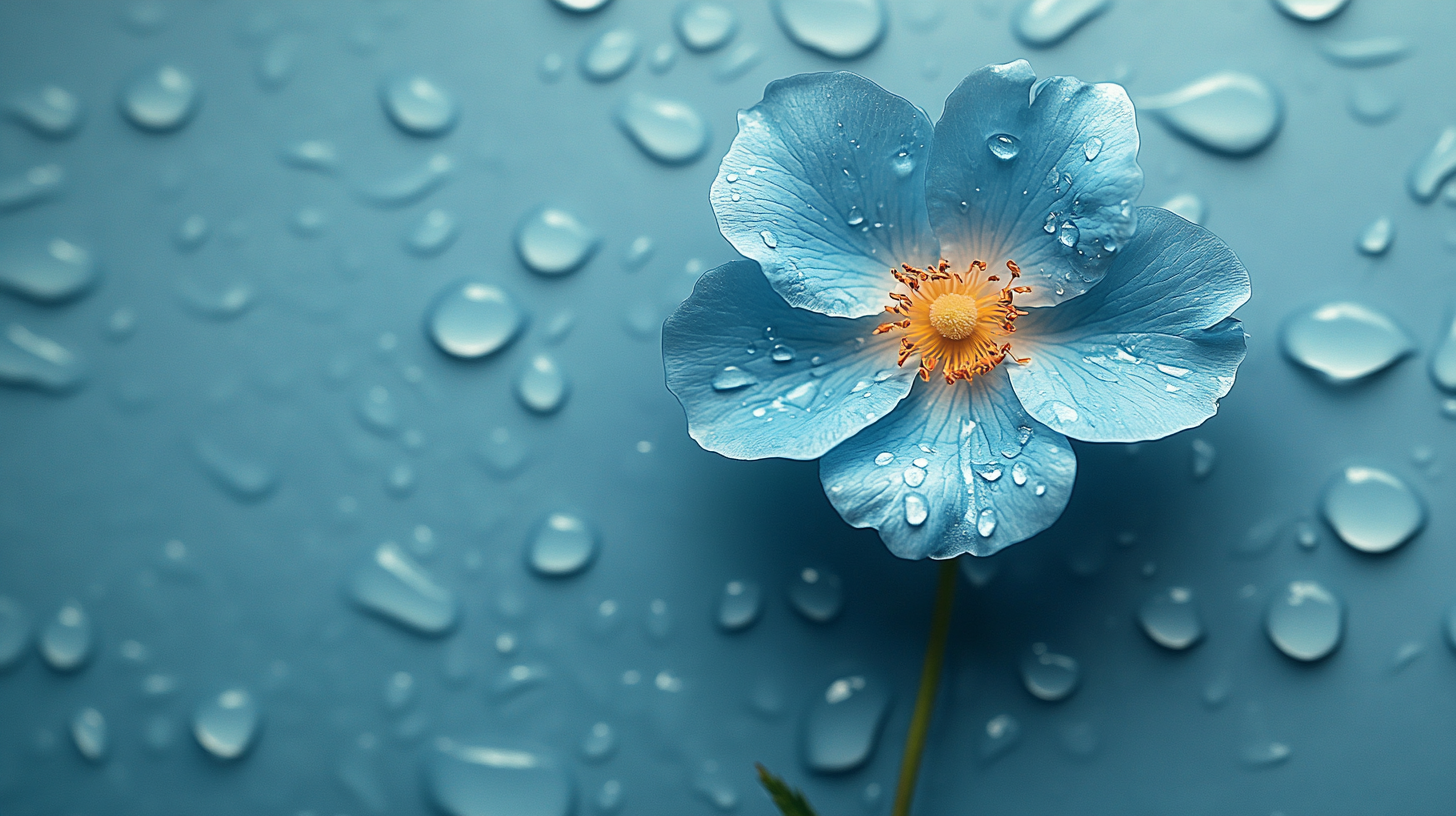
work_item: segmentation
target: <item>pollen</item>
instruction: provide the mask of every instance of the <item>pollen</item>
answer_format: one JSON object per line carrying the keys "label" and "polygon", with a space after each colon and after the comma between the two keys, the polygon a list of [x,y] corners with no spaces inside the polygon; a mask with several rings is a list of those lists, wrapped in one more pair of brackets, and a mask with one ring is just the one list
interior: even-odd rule
{"label": "pollen", "polygon": [[1014,306],[1014,295],[1029,292],[1030,287],[1014,285],[1021,272],[1013,261],[1006,262],[1009,279],[1003,283],[999,276],[987,274],[987,264],[978,260],[971,263],[965,273],[949,272],[949,261],[941,260],[937,266],[921,269],[905,265],[891,272],[904,290],[888,293],[892,302],[885,310],[899,319],[879,325],[874,334],[897,331],[902,334],[898,364],[903,366],[911,356],[918,356],[920,377],[926,381],[938,368],[947,385],[989,372],[1009,357],[1023,364],[1030,361],[1012,355],[1010,337],[1015,331],[1015,319],[1027,313]]}

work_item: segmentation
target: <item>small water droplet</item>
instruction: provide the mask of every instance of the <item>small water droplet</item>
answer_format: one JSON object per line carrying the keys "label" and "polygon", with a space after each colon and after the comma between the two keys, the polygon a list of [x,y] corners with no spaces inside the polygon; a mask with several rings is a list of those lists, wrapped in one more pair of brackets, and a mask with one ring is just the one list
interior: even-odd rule
{"label": "small water droplet", "polygon": [[421,220],[405,237],[405,246],[410,252],[421,257],[431,257],[441,253],[453,244],[459,233],[459,222],[453,214],[441,209],[432,209],[425,214]]}
{"label": "small water droplet", "polygon": [[1285,353],[1293,360],[1336,384],[1352,383],[1388,367],[1413,351],[1413,344],[1405,332],[1390,318],[1375,309],[1354,302],[1333,302],[1296,312],[1283,326],[1283,344]]}
{"label": "small water droplet", "polygon": [[193,734],[200,746],[214,757],[223,760],[235,760],[243,756],[253,744],[261,719],[261,712],[253,697],[247,690],[235,686],[203,701],[194,712],[192,720]]}
{"label": "small water droplet", "polygon": [[757,621],[762,611],[762,590],[757,582],[745,580],[733,580],[726,583],[720,598],[717,617],[718,625],[726,631],[735,632],[749,628]]}
{"label": "small water droplet", "polygon": [[1381,217],[1369,225],[1361,234],[1356,243],[1356,247],[1361,253],[1372,257],[1383,255],[1390,247],[1393,241],[1395,231],[1391,219],[1387,217]]}
{"label": "small water droplet", "polygon": [[579,58],[579,67],[584,77],[594,82],[608,82],[621,76],[631,69],[638,58],[640,50],[638,39],[635,33],[629,29],[619,28],[604,31],[586,44]]}
{"label": "small water droplet", "polygon": [[887,465],[894,460],[895,456],[889,452],[882,452],[875,457],[874,461],[877,466],[883,466]]}
{"label": "small water droplet", "polygon": [[551,0],[561,9],[575,13],[585,14],[597,11],[605,7],[612,0]]}
{"label": "small water droplet", "polygon": [[839,575],[817,568],[807,567],[799,571],[789,588],[789,598],[795,609],[809,621],[817,623],[828,623],[838,616],[843,607],[843,595],[842,582]]}
{"label": "small water droplet", "polygon": [[1038,642],[1023,656],[1020,665],[1023,684],[1031,694],[1039,699],[1053,702],[1065,699],[1075,691],[1080,679],[1080,667],[1076,660],[1068,656],[1050,652],[1044,644]]}
{"label": "small water droplet", "polygon": [[70,672],[80,669],[91,657],[94,647],[94,632],[89,616],[80,602],[72,600],[62,605],[55,615],[40,631],[37,646],[46,664],[57,671]]}
{"label": "small water droplet", "polygon": [[986,145],[990,152],[998,159],[1004,161],[1010,161],[1018,155],[1020,144],[1016,138],[1008,134],[998,133],[987,138]]}
{"label": "small water droplet", "polygon": [[1365,553],[1383,553],[1394,549],[1412,538],[1425,523],[1425,510],[1421,501],[1404,482],[1388,472],[1376,468],[1353,466],[1344,468],[1326,489],[1322,503],[1324,517],[1340,538],[1352,547]]}
{"label": "small water droplet", "polygon": [[1058,242],[1064,246],[1070,248],[1076,247],[1080,237],[1080,232],[1078,227],[1070,221],[1065,221],[1058,227],[1057,238]]}
{"label": "small water droplet", "polygon": [[437,636],[452,630],[458,618],[459,604],[453,593],[441,586],[397,544],[388,540],[377,547],[369,561],[355,571],[349,582],[349,596],[361,607],[418,634]]}
{"label": "small water droplet", "polygon": [[920,486],[924,481],[926,477],[926,471],[920,467],[912,465],[903,472],[902,477],[905,484],[910,487],[915,488]]}
{"label": "small water droplet", "polygon": [[978,746],[978,754],[981,761],[987,763],[995,760],[1012,750],[1018,743],[1023,729],[1018,720],[1009,714],[1000,714],[987,721]]}
{"label": "small water droplet", "polygon": [[760,233],[761,238],[766,246],[771,249],[777,248],[778,244],[776,238],[772,232],[767,230],[765,230]]}
{"label": "small water droplet", "polygon": [[985,508],[980,511],[977,518],[977,531],[981,538],[988,538],[993,535],[997,524],[994,512],[991,508]]}
{"label": "small water droplet", "polygon": [[543,82],[554,83],[560,80],[564,74],[565,68],[565,60],[559,52],[547,52],[540,60],[537,67],[537,73]]}
{"label": "small water droplet", "polygon": [[640,269],[650,261],[655,252],[655,245],[651,237],[646,235],[640,235],[632,240],[623,256],[622,263],[624,267],[630,270]]}
{"label": "small water droplet", "polygon": [[927,501],[923,496],[917,493],[907,493],[904,500],[906,523],[913,527],[921,526],[927,519],[929,510]]}
{"label": "small water droplet", "polygon": [[1252,154],[1267,145],[1278,134],[1284,113],[1278,93],[1264,81],[1247,74],[1231,71],[1223,71],[1206,76],[1172,92],[1142,99],[1138,103],[1138,109],[1150,111],[1175,133],[1210,151],[1236,156]]}
{"label": "small water droplet", "polygon": [[417,136],[438,136],[450,130],[457,121],[459,112],[454,96],[445,90],[432,79],[419,74],[406,74],[387,79],[380,85],[379,98],[386,114],[395,125],[407,133]]}
{"label": "small water droplet", "polygon": [[596,556],[598,548],[598,536],[587,522],[578,516],[562,512],[553,512],[543,520],[532,537],[528,552],[528,563],[539,574],[552,577],[564,577],[579,573],[588,567]]}
{"label": "small water droplet", "polygon": [[812,770],[822,773],[845,773],[863,766],[871,758],[890,703],[890,695],[882,682],[870,674],[858,673],[836,678],[828,684],[823,694],[817,695],[804,716],[802,745],[805,764]]}
{"label": "small water droplet", "polygon": [[1155,594],[1140,607],[1138,615],[1142,628],[1149,638],[1159,645],[1172,650],[1184,650],[1196,644],[1203,636],[1204,632],[1200,614],[1189,589],[1176,586]]}
{"label": "small water droplet", "polygon": [[645,625],[648,635],[655,641],[665,641],[672,633],[675,621],[667,602],[662,599],[654,599],[649,604]]}
{"label": "small water droplet", "polygon": [[678,6],[674,16],[674,28],[686,48],[698,52],[708,52],[724,46],[735,34],[738,26],[737,15],[731,8],[710,0],[691,0]]}
{"label": "small water droplet", "polygon": [[193,440],[193,452],[199,464],[216,485],[229,495],[241,502],[256,502],[268,497],[276,487],[280,478],[273,469],[263,462],[224,447],[212,440],[199,436]]}
{"label": "small water droplet", "polygon": [[387,208],[403,207],[421,200],[442,186],[453,173],[454,161],[448,154],[437,153],[427,160],[422,166],[357,189],[357,193],[365,202],[378,207]]}
{"label": "small water droplet", "polygon": [[276,91],[286,86],[296,72],[298,55],[301,45],[297,37],[286,34],[276,37],[259,52],[254,65],[255,75],[261,88],[266,91]]}
{"label": "small water droplet", "polygon": [[526,321],[525,313],[510,295],[494,285],[468,281],[451,285],[439,294],[427,314],[427,329],[431,340],[445,353],[464,359],[478,359],[497,352],[509,344],[519,333]]}
{"label": "small water droplet", "polygon": [[809,409],[818,393],[819,383],[815,380],[810,380],[795,387],[783,395],[784,402],[804,410]]}
{"label": "small water droplet", "polygon": [[280,152],[279,157],[284,164],[298,169],[311,170],[323,173],[333,173],[338,169],[339,159],[337,148],[332,142],[324,140],[303,140],[284,147]]}
{"label": "small water droplet", "polygon": [[1194,439],[1191,444],[1191,464],[1192,474],[1195,480],[1203,480],[1210,475],[1216,462],[1217,452],[1213,445],[1204,439]]}
{"label": "small water droplet", "polygon": [[57,394],[66,393],[78,387],[84,382],[85,372],[80,360],[76,354],[55,341],[37,334],[19,324],[12,323],[6,329],[0,344],[0,385],[35,389]]}
{"label": "small water droplet", "polygon": [[517,397],[524,406],[534,412],[544,414],[552,413],[561,407],[569,394],[569,384],[565,376],[553,358],[543,353],[538,353],[530,358],[517,376],[515,389]]}
{"label": "small water droplet", "polygon": [[328,213],[317,207],[304,207],[295,212],[289,221],[288,226],[295,235],[301,238],[316,238],[323,234],[329,223]]}
{"label": "small water droplet", "polygon": [[1294,581],[1277,594],[1267,613],[1266,630],[1271,642],[1282,652],[1292,658],[1303,661],[1318,661],[1333,651],[1339,643],[1343,628],[1343,612],[1341,603],[1334,595],[1315,581]]}
{"label": "small water droplet", "polygon": [[892,169],[897,177],[903,179],[908,177],[913,173],[915,166],[915,161],[908,153],[902,152],[892,159],[891,164]]}
{"label": "small water droplet", "polygon": [[671,42],[663,42],[655,46],[649,54],[647,62],[649,70],[656,74],[665,74],[675,65],[678,57],[678,52]]}
{"label": "small water droplet", "polygon": [[1321,54],[1333,64],[1345,67],[1374,67],[1389,64],[1403,59],[1411,53],[1411,45],[1402,37],[1393,35],[1372,37],[1353,40],[1341,40],[1327,39],[1321,42],[1319,48]]}
{"label": "small water droplet", "polygon": [[89,251],[78,245],[62,238],[40,240],[21,238],[7,241],[0,251],[0,288],[35,302],[45,304],[57,304],[76,298],[91,288],[98,278],[97,267]]}
{"label": "small water droplet", "polygon": [[1035,47],[1048,47],[1061,41],[1102,13],[1111,4],[1111,0],[1038,0],[1021,4],[1013,15],[1012,28],[1016,36],[1025,44]]}
{"label": "small water droplet", "polygon": [[580,743],[580,751],[583,758],[590,762],[599,763],[609,759],[616,750],[617,739],[615,730],[606,722],[597,722],[590,727]]}
{"label": "small water droplet", "polygon": [[1202,224],[1206,216],[1206,207],[1201,198],[1191,193],[1184,193],[1175,196],[1162,203],[1160,206],[1194,224]]}
{"label": "small water droplet", "polygon": [[750,373],[736,366],[724,366],[712,380],[712,388],[717,391],[730,391],[743,388],[758,382],[757,378]]}
{"label": "small water droplet", "polygon": [[1347,108],[1352,117],[1358,121],[1370,125],[1378,125],[1390,120],[1398,114],[1401,106],[1400,101],[1395,95],[1367,81],[1357,81],[1352,86],[1347,99]]}
{"label": "small water droplet", "polygon": [[743,76],[759,64],[763,56],[763,52],[758,45],[751,42],[740,42],[727,51],[714,67],[713,76],[719,82],[730,82]]}
{"label": "small water droplet", "polygon": [[87,707],[79,710],[73,715],[70,725],[70,730],[73,742],[80,754],[87,760],[94,763],[102,762],[106,757],[109,747],[108,730],[106,721],[102,714],[94,708]]}
{"label": "small water droplet", "polygon": [[1103,140],[1099,137],[1094,136],[1087,140],[1083,146],[1083,151],[1087,161],[1091,161],[1095,160],[1102,150],[1103,144]]}
{"label": "small water droplet", "polygon": [[6,179],[0,179],[0,212],[15,211],[40,203],[59,193],[65,180],[65,172],[59,165],[48,164],[33,167],[21,175]]}
{"label": "small water droplet", "polygon": [[121,88],[120,106],[127,119],[140,129],[157,132],[171,131],[182,127],[192,118],[200,104],[200,92],[194,80],[180,68],[168,63],[144,69],[131,76]]}
{"label": "small water droplet", "polygon": [[1434,200],[1448,180],[1456,176],[1456,126],[1445,128],[1430,151],[1413,166],[1408,181],[1408,187],[1412,196],[1419,202],[1428,203]]}
{"label": "small water droplet", "polygon": [[54,85],[47,85],[20,93],[11,98],[7,107],[11,117],[25,126],[37,135],[51,139],[63,139],[72,135],[79,129],[84,117],[84,111],[79,99],[64,89]]}
{"label": "small water droplet", "polygon": [[564,209],[549,206],[537,209],[527,214],[518,225],[515,235],[516,250],[523,263],[535,273],[550,276],[563,275],[578,269],[594,254],[599,244],[598,235],[574,214]]}
{"label": "small water droplet", "polygon": [[674,165],[688,163],[701,156],[708,143],[708,130],[706,122],[694,108],[684,102],[653,96],[640,92],[634,92],[616,109],[616,120],[619,126],[645,154],[661,162]]}
{"label": "small water droplet", "polygon": [[1294,19],[1304,22],[1318,22],[1326,20],[1337,14],[1347,6],[1350,0],[1273,0],[1276,7],[1282,12]]}
{"label": "small water droplet", "polygon": [[884,37],[889,16],[882,0],[774,0],[773,9],[777,20],[789,38],[801,46],[836,59],[853,59],[864,55],[876,47]]}

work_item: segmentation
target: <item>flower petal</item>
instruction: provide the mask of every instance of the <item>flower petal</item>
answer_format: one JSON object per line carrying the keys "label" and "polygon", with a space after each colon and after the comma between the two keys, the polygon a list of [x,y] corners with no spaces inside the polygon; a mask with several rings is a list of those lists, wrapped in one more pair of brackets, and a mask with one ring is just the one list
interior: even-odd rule
{"label": "flower petal", "polygon": [[822,458],[820,476],[831,503],[851,526],[876,528],[892,553],[903,558],[949,558],[967,552],[983,557],[1037,534],[1054,523],[1065,507],[1075,482],[1076,458],[1066,438],[1035,421],[1022,410],[1001,368],[968,382],[949,385],[937,381],[919,386],[890,416],[845,441]]}
{"label": "flower petal", "polygon": [[904,263],[922,267],[939,260],[938,246],[926,212],[924,180],[933,131],[925,112],[852,72],[798,74],[769,84],[761,103],[739,113],[739,132],[725,158],[709,195],[722,233],[742,255],[758,261],[775,289],[793,306],[841,317],[860,317],[881,312],[894,283],[888,272]]}
{"label": "flower petal", "polygon": [[788,306],[772,289],[754,262],[736,260],[703,273],[690,297],[665,321],[662,338],[667,387],[678,397],[687,414],[690,435],[704,448],[735,459],[783,458],[812,460],[892,410],[909,392],[916,368],[896,366],[898,343],[888,335],[872,336],[877,318],[835,318]]}
{"label": "flower petal", "polygon": [[1111,84],[1087,84],[1070,77],[1049,77],[1039,82],[1027,61],[983,68],[969,75],[948,98],[936,129],[927,180],[928,208],[945,256],[959,270],[978,258],[997,268],[1009,259],[1019,264],[1031,292],[1017,299],[1024,306],[1054,305],[1087,292],[1102,278],[1111,259],[1133,234],[1136,224],[1132,204],[1143,186],[1143,174],[1136,160],[1139,144],[1133,107],[1123,87]]}
{"label": "flower petal", "polygon": [[1013,354],[1031,359],[1027,365],[1010,364],[1010,381],[1030,415],[1072,438],[1100,442],[1125,442],[1156,439],[1200,424],[1217,412],[1218,400],[1228,392],[1245,353],[1245,336],[1239,321],[1229,316],[1250,297],[1249,274],[1231,250],[1212,233],[1160,208],[1139,208],[1140,232],[1115,259],[1103,283],[1084,296],[1050,309],[1035,309],[1017,321]]}

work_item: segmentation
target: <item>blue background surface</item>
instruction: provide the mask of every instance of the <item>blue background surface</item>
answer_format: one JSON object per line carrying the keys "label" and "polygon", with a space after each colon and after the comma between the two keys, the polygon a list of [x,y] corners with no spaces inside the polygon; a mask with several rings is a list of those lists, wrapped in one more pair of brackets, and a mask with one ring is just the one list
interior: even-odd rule
{"label": "blue background surface", "polygon": [[[85,359],[86,383],[69,395],[0,387],[0,589],[41,622],[74,597],[96,621],[97,655],[76,675],[55,674],[32,652],[0,680],[0,810],[12,813],[424,814],[419,761],[434,733],[500,735],[551,749],[570,769],[583,815],[606,779],[621,780],[624,813],[714,813],[694,782],[713,763],[747,815],[772,812],[751,776],[756,759],[801,785],[824,814],[887,812],[922,652],[935,567],[893,559],[872,532],[848,529],[823,499],[815,463],[731,462],[697,449],[663,381],[656,325],[689,292],[695,272],[736,257],[717,232],[706,194],[742,109],[776,76],[841,67],[860,72],[938,116],[944,96],[974,67],[1028,56],[1038,73],[1124,82],[1135,100],[1225,68],[1258,74],[1282,92],[1287,121],[1270,147],[1242,160],[1211,155],[1141,117],[1145,205],[1193,191],[1208,204],[1207,222],[1250,268],[1249,355],[1219,415],[1198,430],[1139,446],[1077,444],[1080,477],[1068,511],[1051,531],[993,558],[984,587],[963,582],[918,813],[1436,814],[1456,802],[1456,663],[1439,627],[1456,590],[1449,466],[1456,447],[1424,365],[1452,309],[1456,210],[1410,199],[1405,174],[1456,118],[1456,4],[1359,0],[1329,23],[1298,24],[1262,0],[1185,3],[1123,0],[1058,46],[1030,50],[1010,34],[1010,2],[892,1],[888,37],[865,58],[838,63],[791,44],[763,1],[729,2],[763,59],[731,82],[713,77],[722,55],[683,52],[663,76],[641,64],[613,83],[589,83],[574,68],[582,44],[610,26],[635,29],[646,48],[674,40],[668,0],[617,0],[595,15],[569,15],[543,0],[464,4],[164,2],[161,29],[140,35],[126,25],[129,6],[86,2],[0,3],[0,95],[57,83],[87,106],[80,133],[57,142],[0,124],[0,178],[53,162],[67,174],[59,197],[0,216],[0,242],[64,234],[93,251],[103,270],[95,291],[56,307],[0,296],[0,318],[56,340]],[[1349,297],[1398,316],[1422,352],[1362,384],[1332,389],[1280,355],[1279,323],[1298,306]],[[1302,550],[1284,530],[1315,513],[1321,487],[1347,463],[1380,465],[1414,485],[1432,512],[1423,533],[1388,556],[1358,554],[1322,529],[1319,547]],[[422,639],[353,608],[342,587],[382,540],[411,541],[419,524],[434,535],[417,557],[465,606],[460,627],[446,638]],[[848,776],[815,776],[798,759],[802,710],[846,666],[874,671],[893,689],[894,704],[873,761]],[[452,280],[495,282],[520,297],[533,321],[513,347],[483,362],[447,359],[421,331],[428,303]],[[1348,605],[1344,641],[1330,659],[1303,666],[1274,650],[1262,628],[1269,601],[1292,579],[1318,579]],[[706,156],[680,168],[645,157],[612,123],[613,107],[634,89],[689,100],[713,129]],[[584,269],[556,280],[533,275],[516,258],[511,233],[524,213],[543,203],[568,206],[605,238]],[[183,67],[203,88],[197,117],[175,134],[142,133],[117,114],[116,89],[133,70],[165,60]],[[237,764],[211,762],[185,732],[194,705],[232,683],[253,691],[265,714],[257,745]],[[531,575],[522,556],[529,533],[548,511],[577,510],[601,531],[601,555],[584,575],[554,582]],[[425,140],[398,131],[379,108],[377,84],[395,71],[425,71],[460,100],[460,122],[447,136]],[[1209,634],[1186,654],[1159,649],[1136,626],[1137,606],[1171,584],[1193,588]],[[394,210],[361,204],[353,189],[418,167],[438,151],[455,159],[449,182],[420,202]],[[1081,688],[1058,704],[1035,700],[1020,684],[1018,657],[1039,641],[1081,662]],[[530,415],[511,392],[515,374],[538,349],[558,359],[573,388],[558,414]],[[193,451],[199,439],[278,474],[275,491],[241,502],[210,479]],[[811,564],[843,576],[845,611],[827,626],[804,621],[786,602],[785,587]],[[1338,68],[1317,53],[1319,40],[1405,36],[1413,55],[1383,68]],[[764,618],[746,633],[722,634],[712,621],[723,582],[743,577],[764,585]],[[407,254],[403,237],[436,206],[461,219],[459,241],[434,259]],[[105,763],[87,763],[70,744],[68,721],[85,705],[105,714],[113,743]],[[231,320],[199,315],[182,293],[237,282],[256,290],[256,303]],[[285,166],[278,151],[302,138],[334,141],[342,163],[334,177]],[[1352,119],[1345,98],[1363,80],[1400,99],[1400,113],[1376,127]],[[480,463],[479,446],[500,426],[525,442],[525,466],[504,479]],[[297,44],[295,72],[275,91],[257,80],[258,56],[280,35]],[[384,437],[360,423],[357,406],[379,385],[399,404],[400,431]],[[987,720],[1005,712],[1022,723],[1020,744],[994,762],[978,758]],[[416,677],[415,733],[384,705],[383,687],[397,670]],[[616,728],[621,746],[606,764],[581,762],[576,746],[597,720]],[[1379,215],[1396,222],[1395,246],[1376,260],[1355,253],[1354,238]],[[539,685],[508,696],[492,690],[504,670],[523,661],[549,672]],[[179,253],[171,235],[191,213],[205,215],[214,234],[196,253]],[[1218,464],[1203,482],[1190,474],[1191,440],[1213,443]],[[1244,749],[1275,741],[1291,749],[1287,762],[1250,768]],[[161,752],[146,747],[142,731],[157,716],[175,723],[178,736]],[[327,213],[321,235],[301,238],[288,224],[306,206]],[[657,250],[639,271],[620,261],[632,239],[647,234]],[[136,312],[135,336],[116,342],[104,328],[118,307]],[[617,601],[622,622],[603,634],[591,622],[601,600]],[[646,624],[652,600],[666,601],[672,631],[651,637]],[[418,479],[406,496],[386,489],[387,474],[406,463]],[[143,676],[174,674],[175,693],[145,695]],[[565,76],[546,83],[537,67],[549,52],[564,58]],[[551,318],[569,310],[576,322],[562,339],[547,337]],[[767,715],[748,703],[756,689],[784,700]],[[1204,688],[1224,680],[1228,699],[1208,706]],[[493,646],[504,631],[520,641],[512,656]],[[660,671],[682,680],[678,692],[654,687]],[[146,645],[143,661],[123,656],[126,640]]]}

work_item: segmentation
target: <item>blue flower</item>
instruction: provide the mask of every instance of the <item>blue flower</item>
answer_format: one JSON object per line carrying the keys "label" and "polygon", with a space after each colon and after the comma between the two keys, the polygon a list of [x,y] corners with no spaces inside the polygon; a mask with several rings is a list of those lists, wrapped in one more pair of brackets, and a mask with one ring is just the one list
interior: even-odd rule
{"label": "blue flower", "polygon": [[1228,247],[1211,233],[1161,209],[1132,207],[1142,185],[1134,111],[1122,87],[1053,76],[1038,82],[1028,63],[1020,61],[976,70],[950,95],[938,124],[909,102],[852,73],[803,74],[769,84],[762,102],[739,115],[739,132],[712,187],[711,200],[723,235],[747,258],[709,270],[662,330],[667,385],[685,407],[691,436],[705,448],[733,458],[821,459],[821,479],[832,505],[854,527],[875,527],[893,554],[906,558],[988,555],[1046,529],[1059,517],[1072,491],[1077,461],[1067,438],[1096,442],[1146,441],[1199,425],[1215,413],[1245,354],[1245,334],[1231,313],[1249,297],[1249,275]]}

